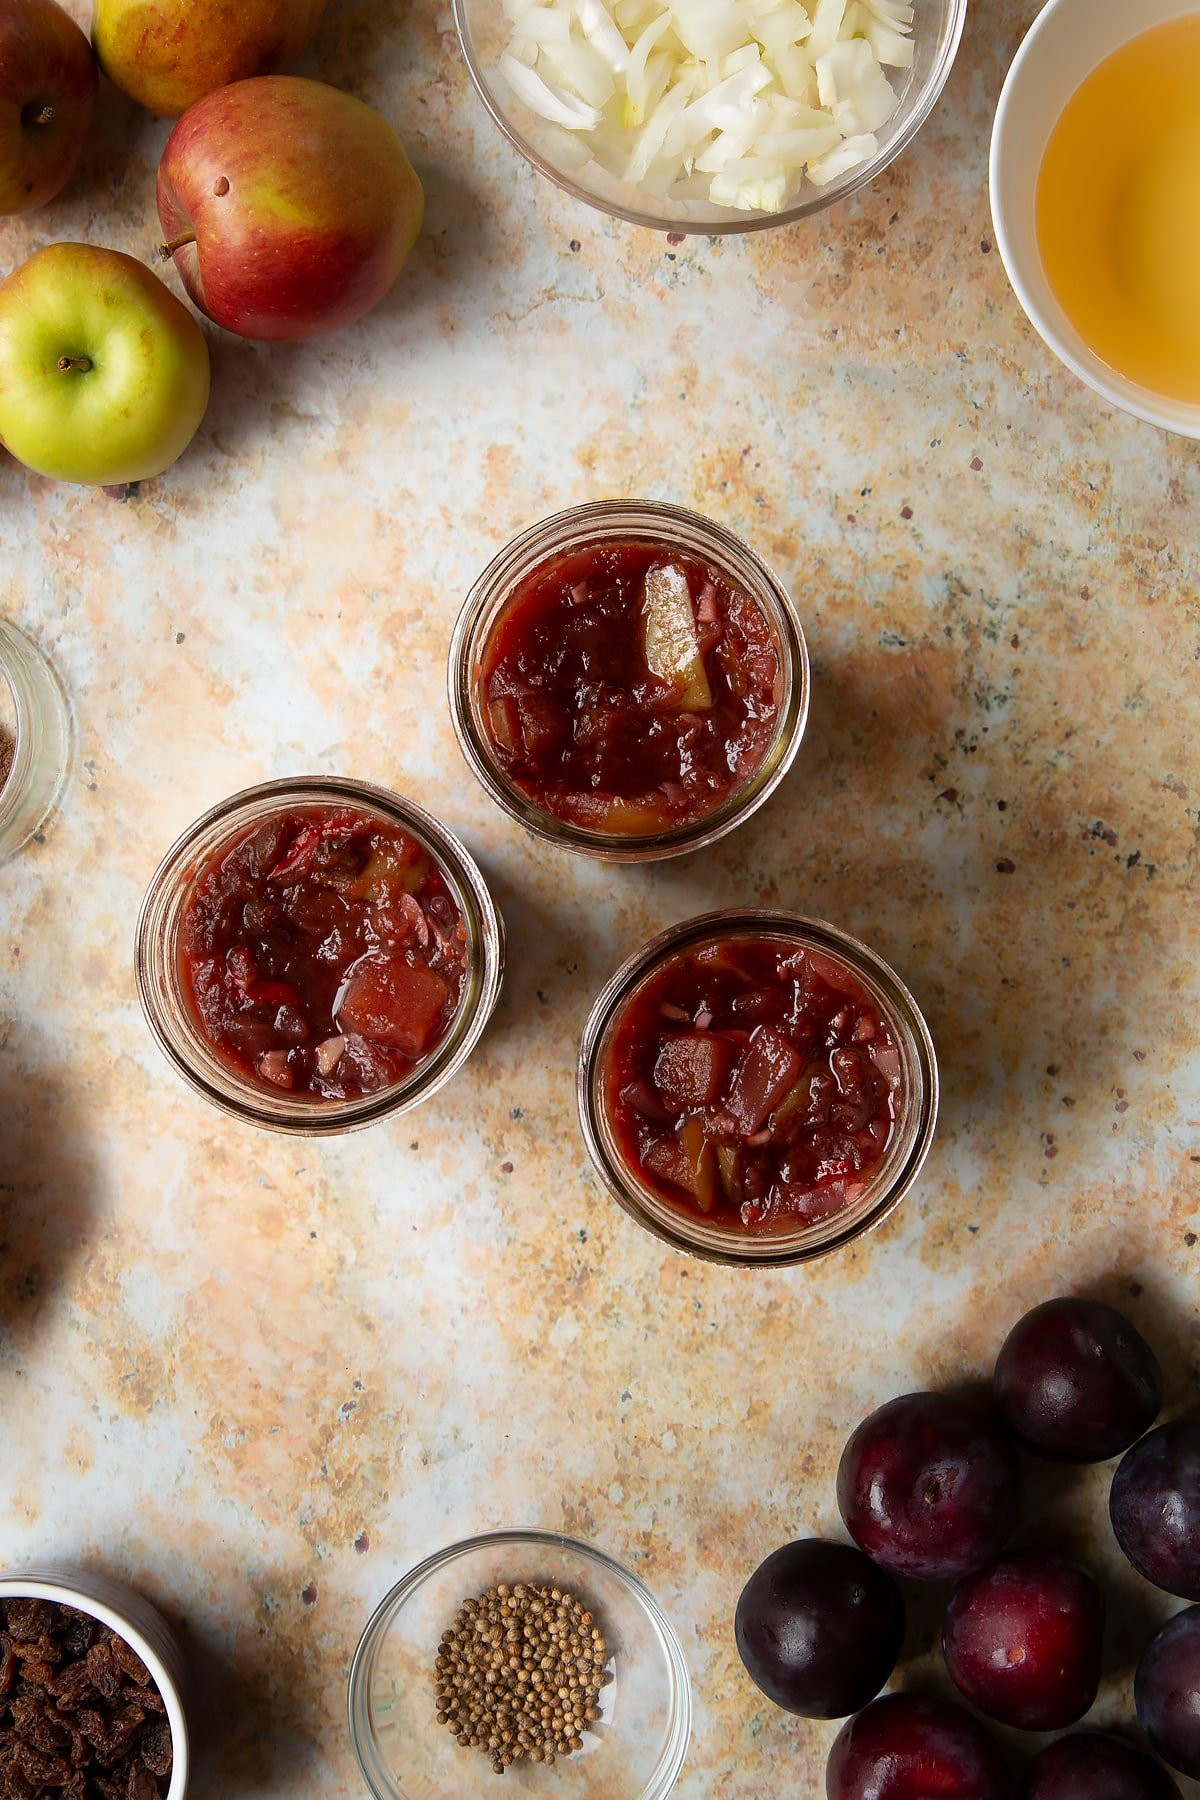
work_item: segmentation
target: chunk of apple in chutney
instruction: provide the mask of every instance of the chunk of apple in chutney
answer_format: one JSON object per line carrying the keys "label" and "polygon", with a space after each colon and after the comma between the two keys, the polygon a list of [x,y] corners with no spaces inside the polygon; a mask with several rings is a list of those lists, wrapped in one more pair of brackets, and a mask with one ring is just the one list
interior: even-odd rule
{"label": "chunk of apple in chutney", "polygon": [[378,1043],[389,1045],[414,1060],[426,1054],[439,1030],[450,991],[447,982],[435,970],[399,959],[385,959],[372,956],[357,964],[350,973],[337,1008],[336,1021],[342,1032],[355,1032]]}

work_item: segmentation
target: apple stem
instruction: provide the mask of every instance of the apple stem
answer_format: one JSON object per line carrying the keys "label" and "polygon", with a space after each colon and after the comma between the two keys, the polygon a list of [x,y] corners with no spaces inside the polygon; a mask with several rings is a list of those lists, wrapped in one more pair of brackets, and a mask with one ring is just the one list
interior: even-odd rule
{"label": "apple stem", "polygon": [[94,367],[91,359],[85,356],[74,357],[63,355],[58,360],[58,369],[64,373],[72,370],[83,373],[89,372]]}
{"label": "apple stem", "polygon": [[158,246],[158,253],[161,259],[165,261],[170,259],[179,248],[196,241],[194,230],[179,235],[167,242]]}
{"label": "apple stem", "polygon": [[50,103],[43,105],[33,122],[37,126],[50,125],[56,117],[55,108]]}

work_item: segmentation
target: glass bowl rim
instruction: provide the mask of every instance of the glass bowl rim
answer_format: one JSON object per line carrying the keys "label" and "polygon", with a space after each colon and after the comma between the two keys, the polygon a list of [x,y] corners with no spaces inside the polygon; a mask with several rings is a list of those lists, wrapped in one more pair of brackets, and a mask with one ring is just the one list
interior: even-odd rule
{"label": "glass bowl rim", "polygon": [[576,200],[625,223],[657,231],[709,237],[736,235],[797,223],[856,193],[883,172],[910,144],[939,101],[957,57],[968,11],[968,0],[946,0],[948,25],[938,56],[916,98],[913,109],[891,141],[871,158],[815,193],[807,182],[800,192],[808,197],[773,214],[754,212],[727,220],[703,221],[667,217],[598,197],[571,179],[531,145],[507,115],[475,53],[467,17],[470,0],[451,0],[456,35],[469,76],[488,114],[512,146],[538,172]]}
{"label": "glass bowl rim", "polygon": [[614,1577],[638,1604],[654,1630],[666,1660],[671,1718],[663,1754],[648,1786],[630,1800],[665,1800],[677,1781],[691,1739],[693,1712],[691,1682],[679,1637],[667,1614],[642,1580],[605,1551],[566,1534],[539,1528],[508,1527],[474,1535],[433,1552],[401,1577],[374,1608],[354,1650],[347,1681],[348,1730],[359,1770],[376,1800],[403,1800],[403,1791],[387,1778],[379,1757],[372,1758],[374,1736],[370,1721],[370,1679],[374,1658],[392,1620],[431,1575],[479,1551],[506,1545],[531,1546],[575,1554]]}
{"label": "glass bowl rim", "polygon": [[[351,777],[310,775],[278,778],[240,789],[209,807],[180,833],[159,861],[141,900],[134,931],[134,974],[140,1005],[151,1034],[173,1069],[200,1096],[226,1114],[261,1128],[289,1135],[319,1137],[342,1134],[406,1112],[434,1094],[460,1070],[477,1045],[494,1010],[505,972],[506,949],[504,921],[481,868],[461,840],[431,813],[406,796],[375,783]],[[449,1053],[440,1054],[453,1039],[457,1015],[446,1040],[403,1081],[351,1101],[332,1101],[289,1112],[274,1110],[275,1095],[228,1094],[185,1058],[162,1022],[151,973],[160,934],[160,913],[170,906],[180,862],[213,827],[235,820],[236,814],[274,800],[284,805],[362,805],[411,830],[468,896],[479,917],[476,923],[469,918],[477,992],[465,995],[469,1012]],[[229,823],[229,837],[237,834],[237,824]]]}
{"label": "glass bowl rim", "polygon": [[[749,542],[720,521],[678,503],[635,496],[586,501],[559,510],[527,526],[500,547],[472,582],[453,626],[447,660],[447,691],[452,724],[461,754],[488,797],[531,835],[568,852],[610,862],[645,863],[694,853],[732,833],[764,805],[790,773],[804,739],[811,702],[811,663],[802,620],[789,586]],[[468,659],[479,638],[481,647],[507,596],[516,583],[546,560],[570,548],[583,548],[592,542],[656,536],[652,527],[661,525],[666,540],[671,524],[694,537],[710,539],[713,562],[745,563],[755,582],[735,578],[763,614],[775,640],[787,689],[777,731],[759,767],[718,806],[690,822],[660,832],[609,834],[573,824],[526,800],[496,766],[483,732],[476,727],[470,691]],[[621,523],[642,514],[647,524]],[[701,555],[689,542],[688,553]]]}
{"label": "glass bowl rim", "polygon": [[[71,772],[75,748],[75,724],[72,705],[58,671],[39,643],[11,619],[0,615],[0,682],[10,698],[13,724],[10,767],[0,786],[0,865],[16,855],[37,834],[45,830],[62,799]],[[53,749],[53,762],[43,760],[47,734]]]}
{"label": "glass bowl rim", "polygon": [[[935,1136],[940,1097],[940,1080],[935,1046],[923,1013],[911,991],[884,957],[863,941],[831,922],[785,908],[744,907],[713,910],[677,921],[645,941],[620,963],[592,1005],[582,1034],[576,1074],[576,1097],[581,1131],[592,1167],[607,1192],[642,1228],[673,1249],[724,1266],[760,1269],[795,1265],[831,1254],[881,1225],[899,1205],[920,1174]],[[816,1243],[807,1242],[804,1229],[775,1240],[730,1232],[719,1241],[698,1240],[649,1211],[631,1183],[627,1183],[605,1152],[595,1120],[600,1047],[627,992],[673,951],[707,939],[755,932],[812,937],[886,994],[888,1011],[897,1016],[911,1037],[922,1088],[922,1109],[913,1139],[890,1184],[864,1214]],[[827,1222],[835,1228],[839,1213]]]}

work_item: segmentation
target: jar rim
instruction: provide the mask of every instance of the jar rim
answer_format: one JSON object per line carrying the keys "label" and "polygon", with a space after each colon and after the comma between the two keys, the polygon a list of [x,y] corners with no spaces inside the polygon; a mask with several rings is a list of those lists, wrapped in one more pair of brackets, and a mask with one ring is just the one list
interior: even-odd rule
{"label": "jar rim", "polygon": [[[712,911],[673,924],[646,941],[620,965],[596,999],[582,1034],[577,1070],[576,1095],[581,1129],[592,1166],[608,1192],[642,1227],[672,1247],[709,1261],[738,1266],[773,1267],[808,1261],[826,1255],[875,1228],[894,1211],[917,1178],[933,1140],[939,1103],[939,1077],[932,1035],[914,996],[887,962],[865,943],[825,920],[782,909],[750,907]],[[605,1121],[602,1091],[604,1057],[619,1019],[642,981],[687,948],[727,937],[780,937],[833,955],[862,980],[897,1034],[909,1072],[902,1130],[863,1195],[826,1219],[787,1233],[759,1236],[736,1228],[706,1225],[653,1193],[617,1151]]]}
{"label": "jar rim", "polygon": [[[280,778],[246,788],[211,806],[176,839],[162,858],[143,897],[135,929],[134,973],[139,996],[150,1031],[174,1068],[197,1093],[224,1112],[265,1129],[308,1136],[330,1135],[357,1129],[412,1108],[439,1090],[463,1065],[484,1030],[498,998],[506,961],[503,919],[477,863],[458,838],[414,800],[372,783],[344,777],[318,775]],[[434,857],[455,898],[468,933],[468,979],[451,1025],[434,1050],[401,1081],[349,1101],[268,1092],[233,1070],[200,1033],[178,991],[178,935],[186,900],[201,869],[246,825],[281,808],[329,805],[349,805],[379,815],[410,833]]]}
{"label": "jar rim", "polygon": [[[560,511],[526,528],[501,548],[472,583],[453,628],[447,666],[447,690],[453,727],[464,761],[494,803],[533,835],[572,852],[611,861],[642,862],[689,853],[717,841],[750,817],[780,785],[800,750],[809,711],[811,678],[807,644],[795,602],[786,585],[750,544],[719,522],[673,502],[635,499],[589,501]],[[760,764],[720,804],[691,821],[656,833],[607,833],[572,824],[531,801],[500,769],[475,704],[473,668],[517,584],[550,557],[608,540],[681,542],[686,549],[713,562],[730,582],[744,591],[767,619],[779,658],[782,692],[776,729]]]}

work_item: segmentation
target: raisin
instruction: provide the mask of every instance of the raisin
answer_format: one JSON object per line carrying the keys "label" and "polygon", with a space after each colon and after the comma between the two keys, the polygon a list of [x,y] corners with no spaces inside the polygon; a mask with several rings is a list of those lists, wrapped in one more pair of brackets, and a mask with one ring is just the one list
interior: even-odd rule
{"label": "raisin", "polygon": [[127,1792],[128,1800],[158,1800],[158,1788],[156,1780],[148,1767],[141,1763],[135,1762],[130,1769]]}
{"label": "raisin", "polygon": [[149,1724],[138,1746],[138,1753],[148,1768],[155,1776],[166,1777],[170,1774],[173,1761],[172,1741],[169,1724],[165,1719]]}
{"label": "raisin", "polygon": [[106,1760],[114,1763],[129,1753],[139,1736],[145,1721],[145,1711],[140,1705],[132,1704],[110,1717],[110,1741],[105,1753]]}
{"label": "raisin", "polygon": [[35,1661],[49,1665],[57,1665],[63,1661],[63,1649],[60,1643],[47,1632],[43,1632],[36,1639],[13,1643],[14,1654],[24,1662]]}
{"label": "raisin", "polygon": [[95,1700],[96,1691],[84,1661],[76,1661],[55,1672],[52,1680],[47,1683],[48,1691],[56,1698],[60,1711],[73,1712],[82,1704]]}
{"label": "raisin", "polygon": [[85,1709],[78,1716],[81,1731],[91,1744],[102,1766],[111,1770],[128,1754],[144,1722],[145,1715],[142,1707],[132,1706],[120,1712],[103,1713],[97,1710]]}
{"label": "raisin", "polygon": [[103,1698],[111,1700],[119,1696],[123,1684],[122,1672],[114,1654],[111,1639],[106,1639],[93,1645],[87,1652],[85,1661],[88,1674],[96,1690]]}
{"label": "raisin", "polygon": [[31,1659],[22,1665],[20,1673],[26,1688],[48,1690],[49,1684],[55,1673],[55,1665]]}
{"label": "raisin", "polygon": [[26,1695],[14,1699],[11,1704],[11,1715],[13,1727],[17,1736],[31,1743],[39,1750],[53,1752],[66,1748],[71,1742],[71,1731],[42,1700]]}
{"label": "raisin", "polygon": [[18,1739],[13,1745],[13,1762],[34,1786],[47,1786],[62,1787],[71,1779],[72,1771],[67,1759],[56,1753],[39,1750],[31,1743]]}
{"label": "raisin", "polygon": [[151,1681],[150,1671],[134,1650],[123,1639],[114,1636],[111,1642],[113,1656],[125,1675],[139,1687],[146,1687]]}
{"label": "raisin", "polygon": [[5,1610],[7,1630],[14,1643],[32,1641],[42,1636],[50,1622],[51,1617],[49,1604],[38,1599],[10,1598],[5,1603]]}
{"label": "raisin", "polygon": [[65,1655],[70,1658],[82,1657],[103,1628],[88,1615],[66,1606],[60,1606],[56,1609],[58,1616],[57,1628]]}
{"label": "raisin", "polygon": [[16,1676],[18,1665],[11,1638],[7,1632],[0,1632],[0,1694],[9,1692]]}
{"label": "raisin", "polygon": [[2,1771],[3,1791],[8,1800],[37,1800],[38,1790],[27,1778],[16,1763],[11,1763]]}

